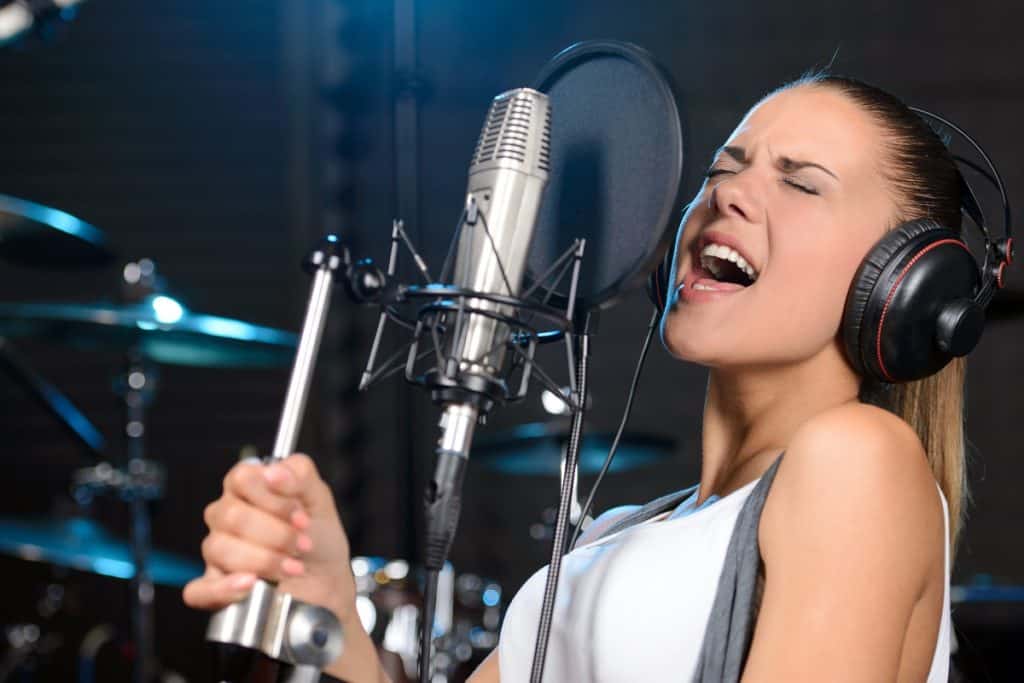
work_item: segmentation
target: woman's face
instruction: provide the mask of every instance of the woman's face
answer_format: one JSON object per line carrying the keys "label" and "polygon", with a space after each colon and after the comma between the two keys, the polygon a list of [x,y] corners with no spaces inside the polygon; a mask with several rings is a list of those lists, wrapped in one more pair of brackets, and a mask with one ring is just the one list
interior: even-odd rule
{"label": "woman's face", "polygon": [[848,290],[856,269],[871,246],[885,233],[897,210],[880,169],[883,147],[882,131],[867,113],[836,90],[806,84],[769,96],[750,111],[716,155],[703,186],[685,214],[677,240],[674,265],[675,287],[684,282],[683,290],[662,320],[662,339],[676,357],[714,367],[736,367],[790,364],[811,358],[831,346],[838,353],[837,335]]}

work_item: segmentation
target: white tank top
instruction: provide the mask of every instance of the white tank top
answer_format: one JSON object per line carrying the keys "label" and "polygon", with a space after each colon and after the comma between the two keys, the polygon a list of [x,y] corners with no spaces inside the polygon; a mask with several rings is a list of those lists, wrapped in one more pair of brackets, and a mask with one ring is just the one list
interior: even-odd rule
{"label": "white tank top", "polygon": [[[697,667],[703,639],[731,535],[741,509],[757,480],[719,499],[711,498],[695,510],[693,504],[699,494],[695,491],[677,510],[573,549],[563,560],[545,668],[544,683],[634,683],[638,681],[691,680]],[[529,678],[547,570],[546,566],[527,580],[508,607],[498,644],[501,683],[526,683]],[[941,622],[927,683],[946,683],[948,677],[950,638],[948,507],[940,489],[946,531],[945,584]]]}

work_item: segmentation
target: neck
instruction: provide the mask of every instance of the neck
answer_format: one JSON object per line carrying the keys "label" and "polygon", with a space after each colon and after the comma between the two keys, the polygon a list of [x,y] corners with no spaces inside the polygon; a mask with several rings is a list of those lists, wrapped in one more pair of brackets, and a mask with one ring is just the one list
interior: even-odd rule
{"label": "neck", "polygon": [[838,353],[838,348],[830,346],[810,359],[792,364],[755,367],[716,367],[711,369],[703,417],[700,503],[713,493],[724,495],[759,477],[787,446],[796,430],[809,419],[831,408],[857,400],[860,381]]}

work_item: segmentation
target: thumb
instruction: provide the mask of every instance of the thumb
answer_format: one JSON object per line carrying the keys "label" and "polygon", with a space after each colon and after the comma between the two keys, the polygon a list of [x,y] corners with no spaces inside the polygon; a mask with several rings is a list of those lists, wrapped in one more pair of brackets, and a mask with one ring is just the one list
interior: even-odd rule
{"label": "thumb", "polygon": [[188,606],[199,609],[212,610],[223,608],[246,597],[257,579],[255,575],[247,573],[236,573],[226,574],[212,567],[209,567],[204,575],[189,582],[183,589],[183,599]]}

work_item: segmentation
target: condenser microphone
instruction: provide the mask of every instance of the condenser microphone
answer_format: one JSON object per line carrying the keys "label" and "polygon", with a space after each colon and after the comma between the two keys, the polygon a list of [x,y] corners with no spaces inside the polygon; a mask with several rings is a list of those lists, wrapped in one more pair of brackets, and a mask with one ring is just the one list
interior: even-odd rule
{"label": "condenser microphone", "polygon": [[[438,536],[428,543],[427,564],[441,568],[447,555],[458,514],[457,505],[440,504],[449,492],[457,497],[478,416],[489,411],[504,385],[502,376],[510,328],[502,319],[515,314],[512,307],[499,301],[503,296],[514,300],[519,295],[543,190],[548,180],[551,118],[547,95],[528,88],[518,88],[494,97],[470,165],[464,215],[460,225],[452,285],[465,291],[499,296],[494,298],[468,297],[466,304],[471,311],[451,334],[443,367],[433,387],[434,400],[443,404],[437,466],[433,486],[437,494],[437,512],[447,519],[438,521],[437,532],[444,531],[445,540]],[[428,497],[428,508],[435,505]]]}
{"label": "condenser microphone", "polygon": [[[498,95],[491,104],[470,166],[464,212],[457,243],[452,285],[467,293],[462,304],[469,314],[458,316],[445,351],[444,368],[438,368],[431,383],[433,399],[443,405],[435,471],[426,493],[426,533],[425,564],[428,574],[420,653],[430,653],[430,630],[437,575],[446,561],[458,522],[462,483],[476,423],[506,391],[503,377],[511,328],[505,321],[515,316],[515,305],[501,301],[519,299],[537,216],[549,172],[551,119],[548,97],[534,89],[520,88]],[[421,662],[420,681],[428,680],[429,666],[425,658]]]}
{"label": "condenser microphone", "polygon": [[[464,214],[458,239],[453,285],[465,290],[517,298],[520,292],[543,191],[548,179],[550,151],[550,111],[547,96],[532,89],[520,88],[498,95],[492,102],[470,165]],[[511,315],[512,309],[492,300],[471,297],[468,302],[470,310],[484,311],[468,315],[468,323],[450,339],[449,362],[457,363],[458,387],[468,400],[487,410],[486,401],[480,402],[477,396],[490,394],[489,385],[501,377],[509,328],[499,318]]]}

